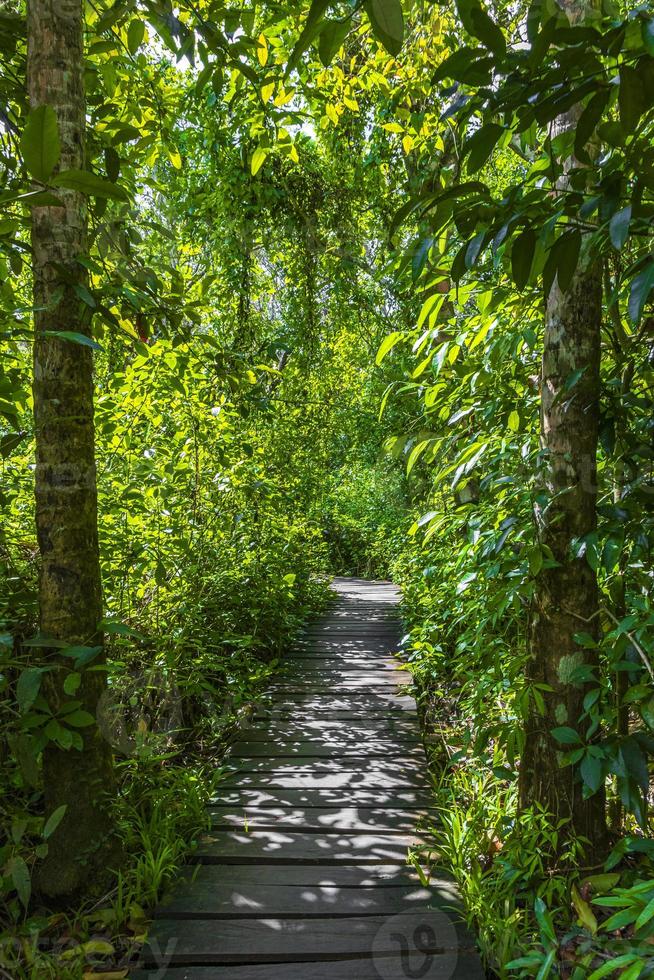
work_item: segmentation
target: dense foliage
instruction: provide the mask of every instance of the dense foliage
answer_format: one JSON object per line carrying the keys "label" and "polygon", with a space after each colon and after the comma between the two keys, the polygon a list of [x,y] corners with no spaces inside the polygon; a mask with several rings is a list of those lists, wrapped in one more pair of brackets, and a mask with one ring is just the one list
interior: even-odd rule
{"label": "dense foliage", "polygon": [[[536,0],[530,5],[381,1],[298,4],[117,2],[86,5],[84,55],[86,154],[83,167],[69,166],[60,106],[34,103],[25,11],[17,1],[0,12],[0,345],[4,365],[0,386],[0,658],[3,943],[0,966],[14,976],[78,976],[94,955],[122,966],[145,932],[147,915],[203,824],[203,808],[225,743],[307,615],[325,603],[331,573],[395,578],[404,589],[405,640],[438,782],[437,844],[457,878],[488,964],[502,976],[649,977],[654,923],[651,760],[654,753],[651,418],[654,177],[654,20],[647,9]],[[89,641],[43,634],[43,550],[35,536],[35,461],[47,436],[31,381],[51,348],[93,356],[99,551],[105,616]],[[60,847],[71,812],[51,806],[42,768],[53,745],[73,768],[96,732],[111,745],[118,787],[107,802],[130,856],[110,869],[119,875],[75,894],[73,919],[64,930],[39,876],[51,841]],[[89,239],[40,307],[35,221],[58,210],[72,200]],[[525,782],[533,753],[551,769],[549,786]],[[558,581],[574,610],[547,607]],[[90,705],[89,678],[99,678],[103,695]]]}

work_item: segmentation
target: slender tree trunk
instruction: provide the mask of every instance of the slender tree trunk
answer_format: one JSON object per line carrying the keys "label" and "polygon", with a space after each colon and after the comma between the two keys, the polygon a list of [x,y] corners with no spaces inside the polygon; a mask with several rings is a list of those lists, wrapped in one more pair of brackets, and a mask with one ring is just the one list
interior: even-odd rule
{"label": "slender tree trunk", "polygon": [[[606,843],[606,805],[604,787],[585,799],[578,766],[561,766],[564,747],[550,734],[554,728],[566,727],[576,730],[583,743],[590,723],[580,721],[589,684],[579,678],[579,668],[588,664],[597,675],[598,665],[596,651],[580,646],[573,637],[582,631],[596,638],[599,630],[597,577],[585,554],[575,557],[573,550],[575,542],[596,530],[597,476],[596,459],[598,447],[602,286],[600,267],[584,258],[584,249],[569,289],[564,293],[555,280],[546,302],[541,381],[541,444],[544,460],[543,488],[548,502],[535,513],[542,545],[550,549],[557,565],[541,571],[536,583],[530,622],[528,680],[539,687],[545,707],[541,713],[532,699],[526,724],[526,741],[520,769],[520,805],[539,804],[556,818],[568,820],[566,833],[589,839],[591,855],[600,855]],[[577,106],[553,122],[552,138],[575,127],[581,110]],[[573,22],[582,21],[590,5],[586,0],[564,0],[561,4]],[[558,189],[564,190],[568,180],[564,175]]]}
{"label": "slender tree trunk", "polygon": [[[36,526],[41,557],[40,620],[42,634],[73,646],[102,646],[102,604],[97,527],[97,506],[93,418],[92,351],[86,346],[51,335],[64,330],[88,335],[90,323],[74,287],[84,282],[83,268],[76,260],[86,252],[87,223],[85,201],[77,192],[59,191],[62,207],[34,207],[32,217],[35,330],[33,391],[36,443]],[[73,729],[62,722],[65,731],[79,735],[78,747],[65,748],[50,739],[43,754],[46,817],[63,805],[66,813],[49,843],[49,852],[37,875],[37,887],[44,897],[64,904],[103,888],[117,857],[109,806],[114,783],[111,751],[95,724]],[[81,0],[29,0],[27,84],[31,108],[49,104],[57,116],[61,148],[60,169],[84,167],[83,9]],[[63,683],[72,663],[52,651],[43,690],[53,714],[73,700],[93,716],[107,679],[103,671],[84,671],[81,685],[72,697],[64,692]],[[103,663],[99,656],[92,665]]]}

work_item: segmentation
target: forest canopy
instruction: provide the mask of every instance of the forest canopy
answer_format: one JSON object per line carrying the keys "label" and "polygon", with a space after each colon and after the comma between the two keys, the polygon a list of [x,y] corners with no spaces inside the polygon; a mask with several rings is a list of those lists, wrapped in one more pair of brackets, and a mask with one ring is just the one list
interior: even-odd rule
{"label": "forest canopy", "polygon": [[501,977],[649,977],[654,969],[653,769],[654,743],[653,476],[654,249],[654,17],[650,6],[588,1],[315,0],[300,3],[140,0],[6,1],[0,11],[0,595],[1,971],[9,977],[96,977],[87,954],[120,977],[147,932],[147,919],[202,830],[226,745],[307,619],[327,604],[334,574],[393,580],[402,588],[403,652],[412,674],[435,783],[434,844],[457,881],[487,967]]}

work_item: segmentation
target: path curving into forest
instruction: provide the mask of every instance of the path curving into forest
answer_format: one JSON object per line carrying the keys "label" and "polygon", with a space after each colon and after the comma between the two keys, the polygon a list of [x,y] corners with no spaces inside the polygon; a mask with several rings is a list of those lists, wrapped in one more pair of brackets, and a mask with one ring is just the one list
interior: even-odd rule
{"label": "path curving into forest", "polygon": [[405,686],[410,680],[393,655],[399,636],[396,588],[388,583],[340,578],[332,584],[337,596],[326,615],[306,629],[271,688],[266,703],[257,710],[231,750],[229,772],[211,806],[212,832],[204,837],[190,869],[169,901],[157,911],[141,969],[132,976],[145,980],[395,980],[418,976],[427,980],[475,980],[484,976],[473,938],[458,917],[455,885],[446,876],[434,878],[426,889],[407,862],[407,849],[429,842],[424,827],[433,800],[415,703]]}

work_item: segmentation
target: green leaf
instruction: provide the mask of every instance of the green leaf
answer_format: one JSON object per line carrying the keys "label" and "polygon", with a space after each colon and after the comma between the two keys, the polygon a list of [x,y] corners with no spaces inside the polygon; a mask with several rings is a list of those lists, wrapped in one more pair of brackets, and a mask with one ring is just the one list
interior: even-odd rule
{"label": "green leaf", "polygon": [[585,786],[587,786],[591,794],[595,793],[599,789],[603,782],[603,778],[601,761],[594,756],[587,753],[582,760],[580,766],[580,773]]}
{"label": "green leaf", "polygon": [[350,29],[350,19],[336,20],[326,19],[320,32],[319,45],[319,53],[322,64],[326,67],[330,65],[335,55],[342,45]]}
{"label": "green leaf", "polygon": [[478,38],[498,57],[503,57],[506,53],[506,40],[501,30],[488,14],[479,6],[472,9],[471,13],[472,29],[471,33]]}
{"label": "green leaf", "polygon": [[110,199],[125,202],[129,200],[129,195],[125,189],[86,170],[71,169],[58,173],[50,183],[54,186],[76,191],[92,197]]}
{"label": "green leaf", "polygon": [[631,285],[631,289],[629,293],[629,315],[635,323],[639,323],[648,298],[654,284],[654,259],[650,258],[645,267],[633,281]]}
{"label": "green leaf", "polygon": [[43,829],[42,837],[47,840],[52,835],[59,825],[64,816],[68,806],[65,803],[53,811],[48,818]]}
{"label": "green leaf", "polygon": [[646,91],[639,69],[626,65],[622,65],[619,74],[620,78],[619,105],[620,120],[624,130],[628,134],[635,129],[642,114],[648,107],[648,100]]}
{"label": "green leaf", "polygon": [[78,710],[66,715],[64,719],[65,723],[74,727],[80,728],[89,726],[95,724],[95,718],[88,711]]}
{"label": "green leaf", "polygon": [[511,254],[512,274],[515,283],[518,290],[522,290],[526,285],[529,280],[535,250],[536,238],[534,231],[528,227],[514,240]]}
{"label": "green leaf", "polygon": [[559,743],[569,745],[576,745],[581,743],[581,739],[578,733],[573,729],[567,726],[553,728],[551,734]]}
{"label": "green leaf", "polygon": [[16,686],[16,698],[19,709],[21,713],[25,713],[31,707],[39,693],[40,688],[44,671],[44,668],[38,667],[31,667],[23,670],[19,676]]}
{"label": "green leaf", "polygon": [[127,42],[128,48],[131,54],[135,54],[142,42],[145,34],[145,25],[143,21],[138,19],[135,19],[130,22],[127,33]]}
{"label": "green leaf", "polygon": [[303,54],[317,35],[325,12],[329,4],[329,0],[312,0],[310,9],[302,31],[292,51],[287,63],[286,72],[287,75],[297,67]]}
{"label": "green leaf", "polygon": [[638,324],[642,316],[643,310],[653,286],[654,286],[654,259],[650,258],[642,271],[632,280],[628,305],[629,314],[634,323]]}
{"label": "green leaf", "polygon": [[609,233],[611,242],[618,251],[622,249],[628,237],[632,211],[631,205],[629,205],[614,214],[610,221],[609,228]]}
{"label": "green leaf", "polygon": [[581,246],[581,233],[575,228],[560,236],[551,247],[543,271],[543,281],[544,295],[548,297],[555,278],[560,289],[564,292],[569,288],[577,267]]}
{"label": "green leaf", "polygon": [[47,182],[58,163],[60,158],[60,144],[56,114],[51,106],[44,105],[30,111],[20,142],[21,152],[27,168],[32,177],[41,182]]}
{"label": "green leaf", "polygon": [[5,868],[5,873],[9,876],[23,906],[27,909],[31,893],[31,878],[28,866],[23,858],[18,855],[14,855],[9,860]]}
{"label": "green leaf", "polygon": [[252,176],[256,175],[265,161],[269,151],[266,149],[261,147],[257,147],[252,155],[250,168]]}
{"label": "green leaf", "polygon": [[398,342],[402,338],[403,334],[399,331],[395,331],[384,338],[377,353],[375,361],[378,366],[381,364],[386,355]]}
{"label": "green leaf", "polygon": [[610,97],[610,88],[607,86],[592,97],[584,109],[580,117],[575,130],[575,141],[574,146],[575,156],[583,162],[590,163],[590,156],[585,152],[585,147],[595,132],[597,127],[604,117],[606,107]]}
{"label": "green leaf", "polygon": [[71,696],[75,694],[81,683],[81,674],[75,670],[69,674],[66,678],[63,685],[64,691],[67,695]]}
{"label": "green leaf", "polygon": [[504,132],[504,128],[500,124],[491,123],[484,126],[471,136],[466,145],[465,151],[468,155],[467,169],[469,174],[473,174],[484,165],[490,156],[497,142]]}
{"label": "green leaf", "polygon": [[654,18],[642,22],[641,29],[642,37],[644,46],[650,56],[654,57]]}
{"label": "green leaf", "polygon": [[46,330],[42,332],[44,336],[50,336],[62,340],[66,340],[84,346],[86,346],[98,351],[102,350],[101,346],[91,338],[83,334],[77,332],[69,331]]}
{"label": "green leaf", "polygon": [[367,12],[374,32],[376,36],[390,54],[394,56],[398,54],[402,46],[404,35],[404,21],[402,7],[400,0],[368,0],[365,7]]}

